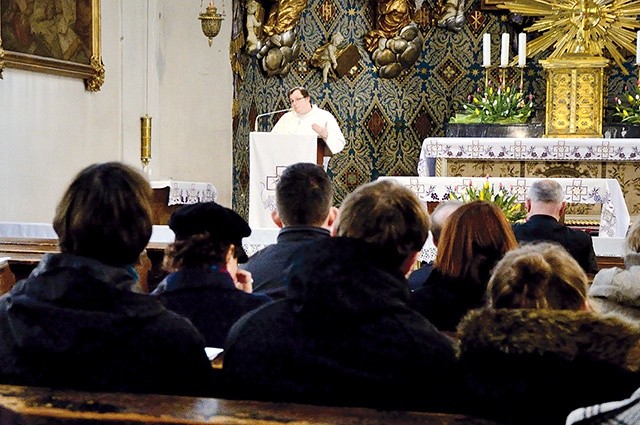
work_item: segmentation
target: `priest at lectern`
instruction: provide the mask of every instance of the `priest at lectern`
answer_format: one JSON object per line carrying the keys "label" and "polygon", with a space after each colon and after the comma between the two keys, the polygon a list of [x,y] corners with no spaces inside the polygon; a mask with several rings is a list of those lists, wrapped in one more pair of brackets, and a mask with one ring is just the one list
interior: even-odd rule
{"label": "priest at lectern", "polygon": [[341,151],[345,145],[345,139],[335,118],[330,112],[311,104],[309,92],[304,87],[295,87],[290,90],[288,94],[292,109],[280,118],[272,130],[273,133],[288,134],[309,134],[316,135],[324,141],[327,147],[330,152],[325,152],[325,155],[332,155]]}

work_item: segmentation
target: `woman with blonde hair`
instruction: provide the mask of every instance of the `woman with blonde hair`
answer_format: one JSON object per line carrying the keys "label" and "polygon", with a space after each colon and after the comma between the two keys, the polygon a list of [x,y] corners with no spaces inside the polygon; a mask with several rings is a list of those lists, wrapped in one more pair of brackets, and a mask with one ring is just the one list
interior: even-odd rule
{"label": "woman with blonde hair", "polygon": [[484,305],[486,288],[492,269],[506,252],[516,247],[517,243],[510,225],[503,213],[495,204],[483,201],[474,201],[463,205],[449,216],[438,241],[437,252],[433,270],[422,287],[412,293],[412,306],[442,331],[453,332],[461,319],[469,310]]}
{"label": "woman with blonde hair", "polygon": [[497,265],[489,282],[487,292],[488,306],[470,313],[462,321],[458,329],[460,341],[460,364],[470,414],[486,416],[503,423],[524,424],[562,423],[570,411],[580,406],[594,404],[602,400],[624,398],[637,388],[640,377],[640,328],[614,318],[604,318],[589,310],[586,300],[588,279],[583,269],[569,253],[558,244],[545,242],[524,245],[507,253]]}

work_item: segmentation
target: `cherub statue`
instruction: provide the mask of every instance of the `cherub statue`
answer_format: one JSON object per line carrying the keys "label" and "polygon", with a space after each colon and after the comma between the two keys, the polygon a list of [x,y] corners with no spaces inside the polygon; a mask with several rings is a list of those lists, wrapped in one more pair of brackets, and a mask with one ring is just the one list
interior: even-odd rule
{"label": "cherub statue", "polygon": [[327,83],[328,79],[328,75],[331,69],[336,69],[338,65],[337,62],[337,55],[345,40],[340,32],[335,32],[331,37],[330,42],[318,48],[313,54],[310,63],[314,66],[322,69],[323,82]]}
{"label": "cherub statue", "polygon": [[255,0],[249,0],[247,4],[246,31],[247,29],[247,50],[250,52],[256,52],[260,47],[260,42],[258,37],[261,33],[262,21],[259,16],[261,5]]}

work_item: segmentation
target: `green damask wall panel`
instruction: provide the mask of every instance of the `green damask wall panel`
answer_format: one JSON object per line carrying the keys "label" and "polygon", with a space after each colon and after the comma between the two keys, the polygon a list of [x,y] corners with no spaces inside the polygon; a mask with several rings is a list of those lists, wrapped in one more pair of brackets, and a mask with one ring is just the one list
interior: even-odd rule
{"label": "green damask wall panel", "polygon": [[[333,112],[340,124],[347,141],[345,149],[330,160],[329,171],[334,183],[336,206],[357,186],[376,179],[379,175],[415,175],[421,144],[425,137],[444,135],[446,121],[476,88],[484,85],[484,70],[481,66],[482,35],[487,31],[493,35],[492,63],[499,61],[499,34],[511,31],[513,41],[521,29],[513,26],[506,13],[487,12],[480,9],[480,1],[473,1],[466,5],[466,22],[459,32],[433,27],[421,28],[425,41],[421,56],[413,67],[391,80],[379,78],[370,56],[363,46],[363,37],[373,26],[370,3],[363,0],[310,0],[298,23],[298,37],[302,45],[300,56],[288,76],[266,76],[255,57],[242,53],[238,57],[244,69],[236,77],[235,100],[237,111],[234,121],[234,185],[233,208],[246,217],[248,213],[248,185],[249,167],[248,140],[257,114],[289,107],[286,91],[291,87],[302,85],[310,90],[314,103]],[[340,31],[347,41],[359,47],[361,59],[351,74],[339,79],[330,76],[327,84],[323,83],[320,70],[312,67],[308,62],[315,49],[325,43],[336,30]],[[544,117],[545,79],[536,61],[529,59],[525,75],[525,93],[534,93],[538,117]],[[619,93],[629,77],[621,78],[617,70],[612,70],[610,93]],[[240,28],[243,8],[234,3],[235,25]],[[275,120],[261,119],[259,130],[268,132]],[[613,94],[607,104],[612,104]],[[508,76],[518,78],[514,73]]]}

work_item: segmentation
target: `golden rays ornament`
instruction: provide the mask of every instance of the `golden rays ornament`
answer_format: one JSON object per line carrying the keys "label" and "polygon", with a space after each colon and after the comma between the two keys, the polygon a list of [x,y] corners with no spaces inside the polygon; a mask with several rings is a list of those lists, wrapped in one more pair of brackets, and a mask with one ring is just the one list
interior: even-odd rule
{"label": "golden rays ornament", "polygon": [[549,49],[553,49],[548,59],[560,58],[567,53],[578,53],[600,57],[606,51],[621,69],[623,73],[628,74],[623,64],[625,52],[636,53],[636,32],[640,27],[637,17],[640,13],[640,1],[636,0],[513,0],[497,6],[523,16],[538,17],[537,21],[524,30],[528,32],[537,32],[541,34],[527,44],[527,53],[530,57]]}

